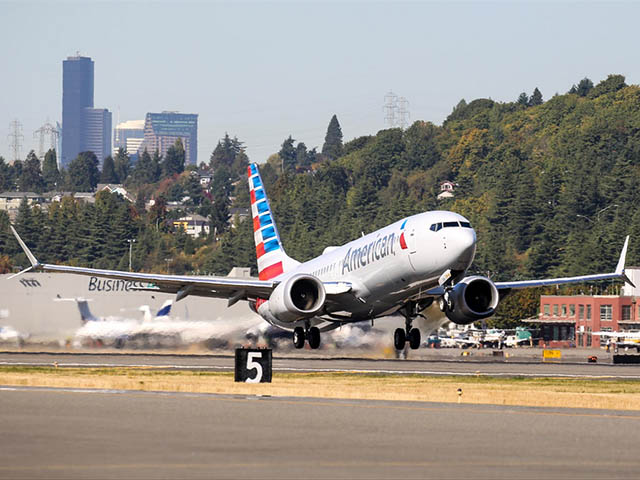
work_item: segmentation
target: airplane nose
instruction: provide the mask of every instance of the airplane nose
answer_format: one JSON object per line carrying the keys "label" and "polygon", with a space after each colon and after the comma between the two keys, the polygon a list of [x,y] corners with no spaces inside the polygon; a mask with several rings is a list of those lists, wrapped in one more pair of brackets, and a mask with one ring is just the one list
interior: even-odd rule
{"label": "airplane nose", "polygon": [[472,262],[475,255],[476,247],[476,236],[475,231],[471,228],[462,228],[456,232],[455,238],[451,243],[455,251],[458,262],[457,268],[463,270],[469,267]]}

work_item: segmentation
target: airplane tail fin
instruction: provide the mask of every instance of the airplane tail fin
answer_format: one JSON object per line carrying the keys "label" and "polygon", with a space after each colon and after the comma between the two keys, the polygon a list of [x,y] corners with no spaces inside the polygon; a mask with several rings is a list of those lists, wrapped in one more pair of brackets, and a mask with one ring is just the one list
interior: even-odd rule
{"label": "airplane tail fin", "polygon": [[286,255],[273,216],[262,181],[257,164],[253,163],[248,166],[248,176],[255,242],[259,276],[260,280],[269,280],[297,266],[298,262]]}
{"label": "airplane tail fin", "polygon": [[161,317],[169,316],[173,302],[173,300],[169,299],[170,300],[165,301],[161,308],[160,308],[156,314],[156,318]]}
{"label": "airplane tail fin", "polygon": [[88,322],[96,321],[100,321],[100,319],[94,316],[90,310],[88,304],[87,300],[83,299],[76,299],[76,302],[81,315],[82,323],[84,324]]}

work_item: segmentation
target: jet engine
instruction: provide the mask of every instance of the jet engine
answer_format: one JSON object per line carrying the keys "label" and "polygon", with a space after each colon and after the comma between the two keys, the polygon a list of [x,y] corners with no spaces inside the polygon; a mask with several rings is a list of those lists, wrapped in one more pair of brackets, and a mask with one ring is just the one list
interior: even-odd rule
{"label": "jet engine", "polygon": [[323,307],[326,299],[326,295],[324,285],[319,279],[314,276],[306,274],[298,274],[287,279],[276,287],[272,293],[268,301],[268,308],[271,315],[282,322],[291,322],[315,316]]}
{"label": "jet engine", "polygon": [[472,276],[464,278],[445,294],[445,297],[441,301],[441,307],[449,319],[454,323],[465,325],[477,320],[483,319],[491,316],[494,314],[499,302],[499,293],[494,283],[486,277],[478,276]]}

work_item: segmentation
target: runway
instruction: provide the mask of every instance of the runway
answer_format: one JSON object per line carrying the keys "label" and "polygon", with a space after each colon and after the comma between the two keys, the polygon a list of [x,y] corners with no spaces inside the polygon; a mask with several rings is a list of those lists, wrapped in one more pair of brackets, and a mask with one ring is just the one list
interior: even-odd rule
{"label": "runway", "polygon": [[[591,378],[598,379],[640,379],[640,365],[615,365],[608,363],[552,363],[512,361],[471,361],[445,357],[440,360],[384,360],[326,357],[302,357],[280,356],[274,351],[273,367],[274,373],[297,372],[342,372],[388,374],[444,375],[463,376],[486,375],[501,377]],[[223,371],[232,371],[234,367],[234,357],[229,355],[103,354],[30,353],[0,352],[0,365],[12,366],[27,365],[36,366],[81,367],[115,367],[119,366],[182,370]]]}
{"label": "runway", "polygon": [[640,439],[640,413],[627,412],[400,402],[280,398],[121,391],[75,390],[18,387],[0,389],[2,435],[0,439],[0,477],[7,478],[424,478],[567,478],[633,478],[637,473],[640,461],[633,447]]}

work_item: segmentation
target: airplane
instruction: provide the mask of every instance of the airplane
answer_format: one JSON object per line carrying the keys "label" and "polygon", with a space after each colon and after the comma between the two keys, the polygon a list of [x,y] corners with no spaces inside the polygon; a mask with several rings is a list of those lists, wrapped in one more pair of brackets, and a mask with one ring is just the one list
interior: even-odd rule
{"label": "airplane", "polygon": [[634,348],[640,353],[640,332],[636,331],[631,331],[627,332],[623,331],[619,332],[611,331],[599,331],[595,332],[592,332],[592,336],[595,335],[610,339],[615,344],[617,348],[621,347],[625,349]]}
{"label": "airplane", "polygon": [[248,301],[250,308],[270,324],[292,332],[293,345],[302,349],[306,341],[312,350],[320,347],[321,333],[333,330],[344,324],[373,320],[380,317],[401,314],[404,318],[404,327],[394,330],[394,346],[401,351],[408,342],[412,350],[420,347],[421,330],[428,334],[449,320],[458,325],[464,325],[493,316],[502,298],[515,289],[617,279],[630,283],[624,269],[629,237],[626,237],[615,272],[609,273],[536,280],[496,282],[484,276],[467,274],[476,253],[476,232],[464,216],[448,211],[428,211],[404,218],[343,245],[326,247],[320,256],[302,263],[288,256],[284,249],[257,165],[253,163],[248,166],[248,176],[259,279],[232,279],[223,277],[177,275],[131,272],[40,263],[10,224],[11,230],[32,265],[11,277],[33,270],[71,273],[154,284],[138,290],[173,293],[176,302],[190,295],[228,299],[229,307],[240,301]]}

